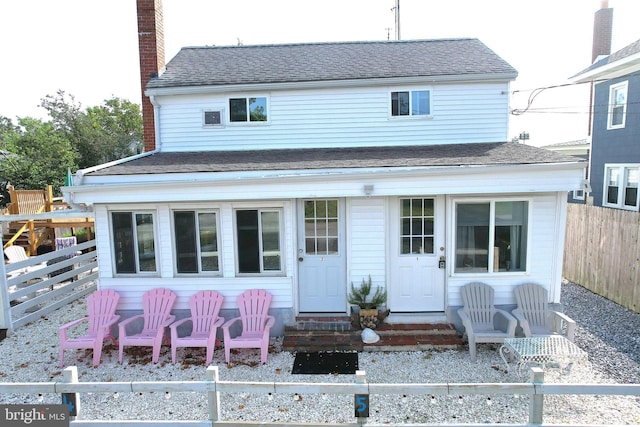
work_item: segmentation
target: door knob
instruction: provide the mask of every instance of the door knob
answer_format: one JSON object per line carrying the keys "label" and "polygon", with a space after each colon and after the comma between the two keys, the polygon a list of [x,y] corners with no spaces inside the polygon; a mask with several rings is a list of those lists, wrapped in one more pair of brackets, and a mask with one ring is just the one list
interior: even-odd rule
{"label": "door knob", "polygon": [[298,260],[299,262],[303,262],[304,258],[303,257],[299,257]]}

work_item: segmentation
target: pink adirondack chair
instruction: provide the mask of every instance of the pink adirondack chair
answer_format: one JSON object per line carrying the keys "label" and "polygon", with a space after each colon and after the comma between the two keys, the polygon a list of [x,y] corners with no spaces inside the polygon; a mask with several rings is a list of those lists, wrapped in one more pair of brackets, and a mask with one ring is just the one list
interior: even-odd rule
{"label": "pink adirondack chair", "polygon": [[[100,364],[103,342],[110,339],[116,345],[116,340],[111,333],[111,328],[121,317],[115,313],[120,296],[117,292],[111,290],[98,290],[87,297],[86,303],[88,311],[88,316],[68,323],[59,328],[60,367],[64,367],[64,349],[78,349],[93,348],[93,366],[96,367]],[[84,322],[88,322],[87,334],[74,338],[69,337],[69,329]]]}
{"label": "pink adirondack chair", "polygon": [[[191,316],[177,321],[170,325],[171,337],[171,351],[172,363],[176,364],[176,353],[178,347],[206,347],[206,365],[210,364],[213,358],[216,341],[217,328],[221,326],[224,322],[224,318],[219,317],[219,313],[223,302],[223,296],[214,291],[209,290],[198,292],[190,297],[189,303],[190,305]],[[190,335],[182,337],[178,336],[178,327],[187,322],[192,322],[192,331]]]}
{"label": "pink adirondack chair", "polygon": [[[275,322],[275,317],[268,315],[268,312],[272,298],[271,294],[263,290],[249,290],[238,296],[237,301],[240,317],[233,318],[227,322],[222,326],[224,338],[225,358],[227,365],[230,359],[230,350],[233,348],[257,348],[261,349],[261,363],[265,364],[267,359],[270,331]],[[241,334],[232,338],[230,331],[230,326],[241,320],[242,329]]]}
{"label": "pink adirondack chair", "polygon": [[[144,346],[153,348],[152,362],[157,364],[161,347],[163,340],[167,339],[165,329],[175,320],[175,316],[170,314],[176,299],[176,294],[169,289],[161,288],[156,288],[143,293],[143,314],[134,316],[119,323],[119,362],[122,363],[124,346]],[[127,326],[138,319],[144,319],[142,331],[138,333],[129,334],[127,331]]]}

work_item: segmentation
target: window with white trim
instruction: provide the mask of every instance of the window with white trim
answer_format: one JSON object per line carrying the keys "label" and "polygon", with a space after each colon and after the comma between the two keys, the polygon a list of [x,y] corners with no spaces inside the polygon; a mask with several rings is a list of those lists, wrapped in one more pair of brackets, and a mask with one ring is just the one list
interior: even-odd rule
{"label": "window with white trim", "polygon": [[431,113],[430,90],[414,90],[412,91],[397,91],[391,92],[391,116],[395,117],[410,116],[429,116]]}
{"label": "window with white trim", "polygon": [[529,202],[520,200],[507,201],[473,201],[456,203],[456,217],[455,221],[456,231],[455,262],[455,273],[494,273],[503,272],[526,271],[527,266]]}
{"label": "window with white trim", "polygon": [[627,98],[628,82],[625,81],[611,86],[609,96],[608,129],[616,129],[625,127],[626,116]]}
{"label": "window with white trim", "polygon": [[268,102],[267,97],[238,97],[238,98],[229,98],[229,121],[232,123],[247,123],[268,122]]}
{"label": "window with white trim", "polygon": [[114,258],[115,274],[157,273],[154,216],[154,212],[112,212],[111,217],[113,237]]}
{"label": "window with white trim", "polygon": [[274,209],[244,209],[236,211],[237,261],[238,273],[279,273],[283,271],[281,247],[283,247],[281,227],[281,211]]}
{"label": "window with white trim", "polygon": [[182,210],[173,212],[176,259],[176,273],[216,273],[220,272],[219,260],[218,227],[217,220],[218,216],[216,211],[207,211]]}
{"label": "window with white trim", "polygon": [[637,211],[639,206],[638,193],[638,189],[640,178],[640,165],[605,165],[605,180],[603,202],[604,206]]}

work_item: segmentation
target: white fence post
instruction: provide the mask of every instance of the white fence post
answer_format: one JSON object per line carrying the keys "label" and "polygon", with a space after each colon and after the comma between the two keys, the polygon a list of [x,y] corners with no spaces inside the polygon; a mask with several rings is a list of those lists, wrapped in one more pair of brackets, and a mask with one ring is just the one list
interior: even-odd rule
{"label": "white fence post", "polygon": [[543,420],[543,410],[544,396],[541,392],[539,385],[544,384],[544,371],[538,367],[533,367],[531,370],[530,380],[534,385],[535,393],[531,397],[529,412],[529,424],[542,424]]}
{"label": "white fence post", "polygon": [[12,328],[10,310],[10,302],[8,292],[8,280],[4,260],[0,269],[1,278],[0,276],[0,284],[2,285],[0,289],[0,309],[3,311],[0,314],[0,329],[7,329],[8,334],[13,332]]}
{"label": "white fence post", "polygon": [[[367,383],[366,378],[366,372],[363,370],[357,370],[355,374],[356,376],[356,383],[359,384],[365,384]],[[363,425],[367,422],[367,418],[365,417],[357,417],[357,422],[359,425]],[[369,408],[367,408],[367,413],[369,410]]]}
{"label": "white fence post", "polygon": [[209,414],[210,420],[214,423],[220,420],[220,394],[217,390],[217,383],[219,380],[219,373],[218,366],[208,366],[206,372],[206,378],[208,381],[212,381],[216,383],[216,390],[208,392],[208,404]]}
{"label": "white fence post", "polygon": [[[80,393],[62,393],[62,403],[70,405],[70,412],[74,412],[77,416],[70,416],[70,420],[75,420],[80,414]],[[76,366],[69,366],[63,370],[63,378],[66,383],[78,383],[78,372]]]}

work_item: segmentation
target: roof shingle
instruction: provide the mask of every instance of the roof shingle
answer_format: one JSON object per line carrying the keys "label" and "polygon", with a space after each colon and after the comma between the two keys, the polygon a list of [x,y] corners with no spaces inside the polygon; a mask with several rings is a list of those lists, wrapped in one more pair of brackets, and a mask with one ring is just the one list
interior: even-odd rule
{"label": "roof shingle", "polygon": [[150,79],[147,89],[158,88],[213,85],[231,85],[292,82],[309,82],[387,78],[503,74],[515,79],[517,71],[476,38],[462,39],[321,43],[241,46],[185,47],[166,65],[166,69],[159,77]]}
{"label": "roof shingle", "polygon": [[376,168],[472,166],[567,163],[573,163],[583,161],[578,158],[531,146],[510,142],[490,143],[449,144],[420,146],[332,148],[316,149],[289,149],[233,151],[181,152],[161,152],[88,173],[88,176],[136,175],[141,174],[236,172],[287,170],[339,169],[348,168]]}

